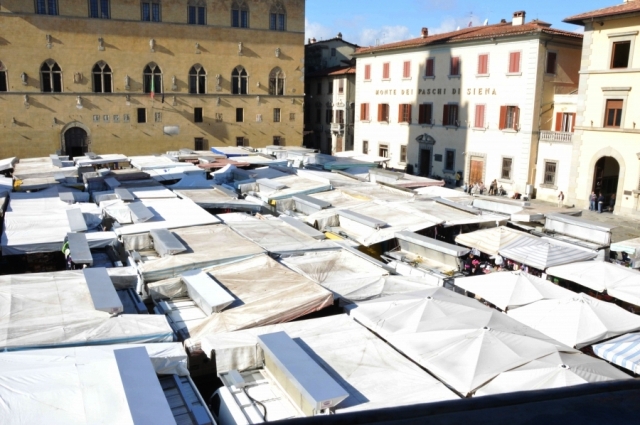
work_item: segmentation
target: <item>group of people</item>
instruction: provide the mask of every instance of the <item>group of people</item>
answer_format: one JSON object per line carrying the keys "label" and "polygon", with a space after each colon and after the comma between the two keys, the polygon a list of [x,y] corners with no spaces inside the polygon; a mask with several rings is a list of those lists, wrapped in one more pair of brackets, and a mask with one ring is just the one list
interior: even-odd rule
{"label": "group of people", "polygon": [[467,182],[464,183],[463,188],[463,192],[473,195],[477,194],[480,195],[487,194],[491,196],[496,195],[503,195],[507,193],[500,184],[499,188],[496,178],[491,183],[488,189],[482,182],[477,182],[471,185]]}
{"label": "group of people", "polygon": [[589,210],[592,211],[596,211],[599,213],[606,211],[613,212],[616,200],[615,193],[609,197],[608,206],[606,204],[606,198],[602,192],[597,193],[593,190],[589,198],[590,203]]}
{"label": "group of people", "polygon": [[492,257],[487,256],[481,253],[477,248],[473,248],[464,260],[462,264],[462,269],[461,271],[468,275],[478,275],[504,271],[518,271],[518,270],[540,277],[542,272],[536,269],[520,263],[507,259],[505,259],[499,255]]}

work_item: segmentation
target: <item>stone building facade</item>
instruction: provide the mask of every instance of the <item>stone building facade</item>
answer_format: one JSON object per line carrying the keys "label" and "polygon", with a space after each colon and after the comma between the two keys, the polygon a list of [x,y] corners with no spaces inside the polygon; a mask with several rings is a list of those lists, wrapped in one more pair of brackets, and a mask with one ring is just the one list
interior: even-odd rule
{"label": "stone building facade", "polygon": [[206,149],[212,146],[244,146],[259,147],[276,144],[302,145],[304,86],[304,30],[305,4],[303,0],[3,0],[0,5],[0,157],[15,156],[23,157],[44,156],[57,152],[74,155],[89,151],[100,153],[117,152],[131,155],[187,148]]}

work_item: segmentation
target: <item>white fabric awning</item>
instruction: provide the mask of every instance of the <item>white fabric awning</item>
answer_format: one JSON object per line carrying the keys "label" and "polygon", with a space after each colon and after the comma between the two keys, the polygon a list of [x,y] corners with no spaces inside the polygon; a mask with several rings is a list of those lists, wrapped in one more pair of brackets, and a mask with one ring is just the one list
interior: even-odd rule
{"label": "white fabric awning", "polygon": [[562,299],[544,300],[510,311],[509,316],[520,322],[533,328],[563,343],[573,347],[580,348],[625,333],[640,330],[640,317],[625,310],[612,303],[600,301],[583,293]]}
{"label": "white fabric awning", "polygon": [[460,278],[455,279],[455,285],[488,301],[504,311],[522,306],[545,299],[553,299],[562,298],[573,295],[573,292],[556,285],[546,280],[521,272],[500,272],[483,275]]}
{"label": "white fabric awning", "polygon": [[545,270],[550,267],[582,261],[593,259],[598,255],[594,252],[546,243],[524,246],[517,247],[511,246],[499,250],[499,254],[506,258],[541,270]]}
{"label": "white fabric awning", "polygon": [[541,239],[523,232],[502,226],[489,229],[485,229],[459,235],[454,239],[458,244],[472,248],[475,248],[484,253],[491,255],[497,255],[499,251],[508,247],[513,247],[534,245],[542,243]]}

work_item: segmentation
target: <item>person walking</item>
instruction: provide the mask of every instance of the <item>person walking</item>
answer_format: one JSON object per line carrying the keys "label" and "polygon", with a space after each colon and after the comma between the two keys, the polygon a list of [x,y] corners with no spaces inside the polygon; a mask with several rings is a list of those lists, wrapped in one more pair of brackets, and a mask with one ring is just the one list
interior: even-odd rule
{"label": "person walking", "polygon": [[466,195],[467,194],[469,190],[469,186],[467,182],[465,181],[463,185],[463,191]]}
{"label": "person walking", "polygon": [[597,199],[598,205],[598,213],[601,214],[602,212],[603,205],[605,201],[605,198],[601,191]]}
{"label": "person walking", "polygon": [[589,210],[592,211],[596,211],[596,208],[597,196],[594,190],[592,192],[589,198],[590,203],[589,206]]}
{"label": "person walking", "polygon": [[615,193],[611,195],[609,203],[609,211],[613,213],[615,205],[616,200],[616,196]]}
{"label": "person walking", "polygon": [[557,198],[558,200],[558,208],[562,208],[563,207],[564,199],[564,195],[562,191],[561,190]]}

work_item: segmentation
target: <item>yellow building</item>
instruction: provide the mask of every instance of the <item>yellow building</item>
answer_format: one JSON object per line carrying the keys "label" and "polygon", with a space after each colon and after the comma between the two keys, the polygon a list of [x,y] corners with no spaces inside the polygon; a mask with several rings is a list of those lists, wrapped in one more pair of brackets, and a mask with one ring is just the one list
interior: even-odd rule
{"label": "yellow building", "polygon": [[244,146],[259,147],[276,144],[302,145],[304,86],[304,0],[2,0],[0,4],[0,157],[35,157],[57,153],[77,155],[90,150],[99,153],[117,152],[131,155],[162,152],[179,148],[207,149],[212,146]]}
{"label": "yellow building", "polygon": [[592,191],[604,194],[604,207],[608,208],[611,202],[614,206],[614,213],[624,215],[639,215],[640,173],[640,42],[636,45],[640,31],[640,1],[626,1],[621,4],[570,17],[564,21],[584,26],[584,38],[577,105],[577,114],[570,171],[568,197],[569,203],[575,202],[577,206],[585,208],[589,207],[589,197]]}

